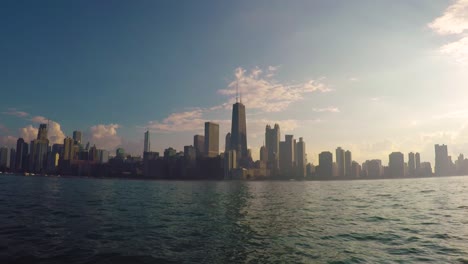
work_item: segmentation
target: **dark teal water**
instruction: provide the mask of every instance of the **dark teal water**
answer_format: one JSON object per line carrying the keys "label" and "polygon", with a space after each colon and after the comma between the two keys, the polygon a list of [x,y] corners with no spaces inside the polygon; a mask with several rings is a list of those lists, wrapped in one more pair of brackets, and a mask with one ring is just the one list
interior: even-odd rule
{"label": "dark teal water", "polygon": [[390,180],[318,182],[216,182],[150,181],[10,176],[0,176],[0,263],[241,263],[428,263],[468,263],[468,177]]}

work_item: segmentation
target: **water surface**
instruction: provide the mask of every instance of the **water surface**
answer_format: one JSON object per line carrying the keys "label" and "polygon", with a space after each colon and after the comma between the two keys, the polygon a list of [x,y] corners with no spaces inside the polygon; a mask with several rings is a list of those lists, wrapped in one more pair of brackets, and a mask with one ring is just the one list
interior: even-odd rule
{"label": "water surface", "polygon": [[370,263],[406,263],[410,262],[457,263],[468,263],[468,177],[357,181],[289,182],[157,181],[9,176],[0,176],[0,263],[7,263],[200,263]]}

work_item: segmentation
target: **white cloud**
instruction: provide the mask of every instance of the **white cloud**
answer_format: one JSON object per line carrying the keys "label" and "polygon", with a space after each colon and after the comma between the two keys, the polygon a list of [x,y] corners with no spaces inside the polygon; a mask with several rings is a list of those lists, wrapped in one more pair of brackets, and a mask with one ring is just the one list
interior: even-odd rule
{"label": "white cloud", "polygon": [[17,138],[12,136],[0,136],[0,146],[13,147],[17,146],[16,145]]}
{"label": "white cloud", "polygon": [[460,36],[461,38],[455,41],[446,44],[439,48],[439,52],[454,59],[457,62],[461,64],[468,64],[468,37],[466,33],[468,32],[468,0],[458,0],[447,8],[443,15],[437,18],[428,25],[432,30],[441,35],[447,35],[451,34]]}
{"label": "white cloud", "polygon": [[451,34],[460,34],[467,30],[468,30],[468,0],[457,0],[445,10],[444,14],[427,25],[437,33],[442,35]]}
{"label": "white cloud", "polygon": [[42,116],[35,116],[31,118],[31,121],[35,123],[41,123],[46,124],[50,121],[48,119]]}
{"label": "white cloud", "polygon": [[117,134],[117,130],[120,126],[117,124],[99,124],[91,127],[89,132],[90,136],[90,142],[96,145],[97,148],[109,150],[113,150],[122,144],[122,138]]}
{"label": "white cloud", "polygon": [[465,36],[457,41],[446,44],[441,47],[440,47],[439,51],[443,54],[447,55],[451,57],[457,62],[461,64],[467,64],[468,62],[468,36]]}
{"label": "white cloud", "polygon": [[241,94],[242,102],[250,109],[258,109],[267,112],[277,112],[282,111],[289,107],[292,103],[302,100],[307,93],[320,92],[328,92],[332,90],[319,80],[310,80],[304,83],[290,84],[282,83],[274,79],[274,72],[277,68],[273,67],[269,67],[265,75],[262,70],[257,67],[249,72],[240,67],[235,70],[235,80],[230,83],[227,88],[218,90],[219,94],[230,96],[228,104],[234,102],[237,94],[237,88]]}
{"label": "white cloud", "polygon": [[351,77],[350,76],[349,81],[354,82],[356,82],[360,80],[356,77]]}
{"label": "white cloud", "polygon": [[[63,144],[63,141],[65,137],[65,135],[61,128],[61,126],[59,123],[42,116],[35,116],[31,118],[32,122],[40,124],[48,124],[48,138],[51,144]],[[36,137],[37,135],[37,128],[36,130]]]}
{"label": "white cloud", "polygon": [[28,125],[28,126],[21,128],[20,129],[20,137],[21,137],[28,143],[33,140],[36,139],[37,139],[38,130],[39,129],[32,126],[33,125]]}
{"label": "white cloud", "polygon": [[6,111],[1,113],[8,115],[19,117],[25,117],[29,116],[29,113],[22,111],[20,111],[15,108],[10,108]]}
{"label": "white cloud", "polygon": [[327,107],[325,108],[313,108],[312,110],[315,112],[326,112],[337,113],[341,111],[336,107]]}
{"label": "white cloud", "polygon": [[199,130],[203,128],[206,120],[202,118],[202,114],[207,110],[199,109],[195,109],[195,110],[176,113],[171,114],[166,118],[160,122],[158,121],[151,121],[147,124],[147,128],[153,131],[160,132],[190,131]]}

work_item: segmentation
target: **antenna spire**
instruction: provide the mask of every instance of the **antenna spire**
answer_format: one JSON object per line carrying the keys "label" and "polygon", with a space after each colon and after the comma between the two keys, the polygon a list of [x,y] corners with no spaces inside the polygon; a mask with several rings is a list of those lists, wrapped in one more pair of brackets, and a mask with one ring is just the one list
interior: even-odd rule
{"label": "antenna spire", "polygon": [[238,81],[237,79],[236,86],[236,103],[238,103],[239,99],[239,92]]}

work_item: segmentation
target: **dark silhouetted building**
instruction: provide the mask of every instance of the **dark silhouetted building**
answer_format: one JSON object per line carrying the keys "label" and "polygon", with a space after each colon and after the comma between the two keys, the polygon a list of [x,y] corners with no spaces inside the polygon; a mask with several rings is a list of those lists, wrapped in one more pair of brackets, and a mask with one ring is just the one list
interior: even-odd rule
{"label": "dark silhouetted building", "polygon": [[269,169],[277,171],[279,169],[280,145],[280,128],[278,124],[275,124],[273,129],[270,125],[266,126],[265,136],[265,140],[266,140],[265,144],[268,154],[267,160]]}
{"label": "dark silhouetted building", "polygon": [[225,139],[225,152],[228,152],[230,150],[231,146],[231,133],[227,133]]}
{"label": "dark silhouetted building", "polygon": [[245,106],[240,102],[236,102],[233,106],[232,114],[231,133],[231,150],[235,150],[237,152],[237,156],[238,160],[247,160],[248,158],[247,144],[246,113]]}
{"label": "dark silhouetted building", "polygon": [[205,152],[205,136],[201,135],[195,135],[194,138],[194,143],[193,145],[196,151],[197,157],[201,157],[204,156]]}
{"label": "dark silhouetted building", "polygon": [[352,168],[352,155],[350,151],[348,149],[346,152],[345,150],[344,157],[345,173],[345,177],[349,177],[349,178],[353,177],[352,174],[353,169]]}
{"label": "dark silhouetted building", "polygon": [[10,163],[10,152],[8,148],[6,147],[1,147],[0,150],[0,170],[5,170],[9,167]]}
{"label": "dark silhouetted building", "polygon": [[206,157],[217,157],[219,154],[219,124],[218,124],[211,122],[205,122],[205,153]]}
{"label": "dark silhouetted building", "polygon": [[389,156],[389,176],[392,177],[404,177],[405,175],[405,168],[404,157],[403,153],[399,152],[392,152]]}
{"label": "dark silhouetted building", "polygon": [[295,158],[297,165],[297,174],[298,178],[304,178],[306,175],[306,166],[307,162],[306,157],[306,147],[305,142],[304,142],[302,137],[300,137],[298,142],[296,143],[295,148],[296,154]]}
{"label": "dark silhouetted building", "polygon": [[336,176],[340,177],[344,177],[345,173],[345,163],[344,150],[340,147],[339,146],[336,150],[336,163],[338,175]]}
{"label": "dark silhouetted building", "polygon": [[144,134],[144,152],[148,152],[152,151],[150,149],[150,138],[149,131],[146,131]]}
{"label": "dark silhouetted building", "polygon": [[32,141],[30,145],[30,161],[29,170],[35,172],[44,172],[47,168],[47,161],[49,146],[49,141],[47,136],[48,132],[47,128],[47,124],[40,124],[38,131],[37,139]]}
{"label": "dark silhouetted building", "polygon": [[319,153],[319,164],[317,170],[318,176],[322,178],[328,177],[332,177],[333,175],[333,156],[331,152],[326,151]]}
{"label": "dark silhouetted building", "polygon": [[435,175],[438,176],[448,176],[449,174],[449,162],[447,146],[445,145],[440,145],[436,144],[435,147]]}
{"label": "dark silhouetted building", "polygon": [[28,170],[28,144],[24,142],[24,138],[20,138],[17,140],[16,149],[16,157],[15,159],[16,171],[21,172],[27,170]]}
{"label": "dark silhouetted building", "polygon": [[408,176],[414,176],[416,175],[416,171],[415,154],[412,152],[410,152],[408,155]]}
{"label": "dark silhouetted building", "polygon": [[81,144],[82,140],[82,132],[80,131],[73,131],[73,139],[76,144]]}
{"label": "dark silhouetted building", "polygon": [[281,173],[284,177],[289,178],[293,177],[295,174],[295,168],[294,164],[295,160],[295,147],[294,142],[293,135],[285,135],[285,140],[284,142],[280,142],[280,165]]}
{"label": "dark silhouetted building", "polygon": [[419,177],[421,175],[421,171],[420,173],[421,168],[420,155],[420,153],[416,153],[415,156],[415,165],[416,173]]}

